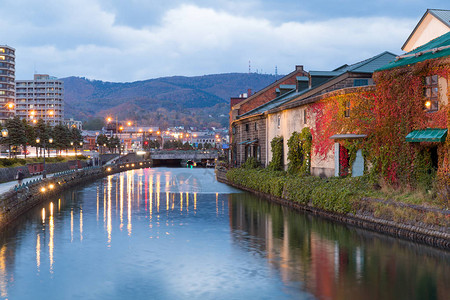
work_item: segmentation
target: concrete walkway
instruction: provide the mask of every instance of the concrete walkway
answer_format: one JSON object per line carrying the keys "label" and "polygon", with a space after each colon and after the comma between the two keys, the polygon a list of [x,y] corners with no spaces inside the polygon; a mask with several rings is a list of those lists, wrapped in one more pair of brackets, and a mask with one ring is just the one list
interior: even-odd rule
{"label": "concrete walkway", "polygon": [[[15,181],[3,182],[5,183],[0,183],[0,194],[2,194],[9,191],[10,190],[14,189],[15,186],[18,185],[18,180],[13,180]],[[42,175],[38,175],[26,178],[25,177],[22,181],[22,185],[23,184],[36,179],[42,178]],[[54,174],[47,174],[47,178],[51,178]]]}

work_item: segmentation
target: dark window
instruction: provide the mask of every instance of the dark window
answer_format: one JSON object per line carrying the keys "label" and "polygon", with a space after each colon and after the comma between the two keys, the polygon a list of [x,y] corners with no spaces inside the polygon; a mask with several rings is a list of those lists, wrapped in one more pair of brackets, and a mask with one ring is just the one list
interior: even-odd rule
{"label": "dark window", "polygon": [[257,123],[258,122],[255,122],[254,127],[255,131],[257,131],[258,130]]}
{"label": "dark window", "polygon": [[424,95],[426,99],[425,102],[425,109],[428,111],[437,111],[439,107],[438,106],[439,101],[438,100],[438,76],[436,75],[431,75],[433,76],[429,76],[425,77],[425,82]]}
{"label": "dark window", "polygon": [[236,134],[236,128],[234,125],[232,128],[232,134]]}
{"label": "dark window", "polygon": [[304,125],[305,124],[307,124],[307,112],[306,107],[303,112]]}
{"label": "dark window", "polygon": [[249,131],[249,124],[245,124],[245,131]]}
{"label": "dark window", "polygon": [[345,107],[344,116],[346,117],[350,117],[350,105],[351,107],[350,101],[346,101],[345,103]]}
{"label": "dark window", "polygon": [[355,87],[362,86],[367,86],[368,84],[368,79],[355,79],[354,81],[354,85]]}

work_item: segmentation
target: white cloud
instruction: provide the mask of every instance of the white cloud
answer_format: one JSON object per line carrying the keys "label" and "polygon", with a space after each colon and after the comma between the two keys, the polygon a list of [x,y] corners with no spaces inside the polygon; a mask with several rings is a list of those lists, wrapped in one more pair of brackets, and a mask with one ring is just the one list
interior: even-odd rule
{"label": "white cloud", "polygon": [[330,70],[345,63],[353,63],[386,50],[397,52],[415,24],[416,20],[381,17],[344,18],[321,21],[273,23],[267,19],[236,15],[224,10],[188,5],[181,5],[166,11],[160,18],[159,22],[137,28],[118,21],[114,12],[104,10],[101,5],[89,0],[66,1],[64,6],[57,1],[45,6],[52,9],[44,14],[48,22],[39,19],[39,13],[20,20],[20,8],[12,2],[7,5],[11,11],[7,19],[0,20],[0,34],[6,43],[16,48],[16,78],[21,79],[31,78],[34,69],[60,77],[75,75],[104,80],[119,81],[131,81],[171,75],[197,75],[230,72],[247,72],[248,60],[252,60],[252,68],[272,74],[277,64],[279,73],[287,73],[293,70],[295,64],[303,64],[308,69]]}

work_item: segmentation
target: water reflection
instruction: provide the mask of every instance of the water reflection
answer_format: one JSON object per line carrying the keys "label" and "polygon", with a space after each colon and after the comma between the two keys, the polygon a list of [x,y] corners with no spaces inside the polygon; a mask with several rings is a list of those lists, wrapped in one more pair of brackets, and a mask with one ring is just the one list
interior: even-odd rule
{"label": "water reflection", "polygon": [[245,193],[231,194],[234,190],[219,184],[203,170],[197,170],[149,169],[112,175],[89,186],[70,191],[58,199],[50,199],[0,235],[0,298],[18,299],[117,298],[200,299],[250,299],[254,298],[289,299],[293,298],[310,299],[444,299],[449,292],[449,253],[350,228],[291,211]]}
{"label": "water reflection", "polygon": [[294,282],[303,282],[303,289],[309,291],[318,299],[447,299],[450,292],[450,272],[449,268],[450,256],[446,252],[413,244],[384,236],[322,220],[272,204],[248,194],[242,195],[230,194],[229,199],[230,224],[235,242],[265,257],[270,265],[280,272],[283,282],[288,286]]}

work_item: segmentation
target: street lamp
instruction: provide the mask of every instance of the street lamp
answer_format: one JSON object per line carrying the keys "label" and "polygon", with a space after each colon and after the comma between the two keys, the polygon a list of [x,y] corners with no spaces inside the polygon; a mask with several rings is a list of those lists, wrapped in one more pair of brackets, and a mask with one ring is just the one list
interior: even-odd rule
{"label": "street lamp", "polygon": [[[5,127],[1,132],[2,136],[2,138],[7,138],[8,136],[8,131]],[[9,148],[9,155],[11,158],[11,152]]]}
{"label": "street lamp", "polygon": [[[78,169],[78,165],[77,150],[77,145],[74,146],[74,142],[73,141],[70,143],[72,147],[73,145],[75,150],[76,166],[77,171]],[[79,142],[80,147],[82,147],[83,143],[84,142]]]}
{"label": "street lamp", "polygon": [[[43,148],[44,148],[43,157],[43,170],[42,175],[43,173],[43,178],[46,178],[46,156],[45,151],[46,147],[45,138],[42,142]],[[39,137],[37,137],[36,140],[36,144],[39,144],[41,141]],[[49,143],[53,143],[53,139],[51,138],[49,138]]]}

